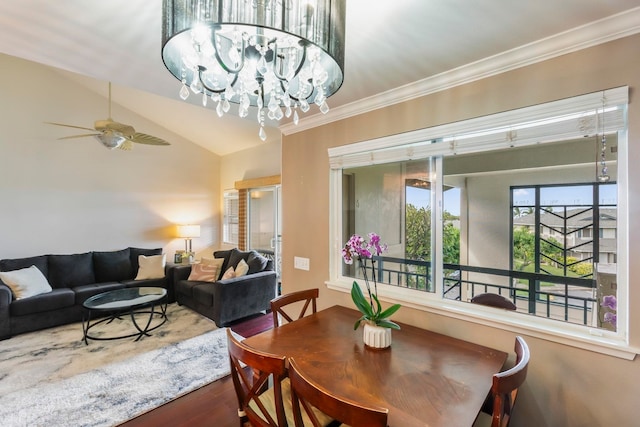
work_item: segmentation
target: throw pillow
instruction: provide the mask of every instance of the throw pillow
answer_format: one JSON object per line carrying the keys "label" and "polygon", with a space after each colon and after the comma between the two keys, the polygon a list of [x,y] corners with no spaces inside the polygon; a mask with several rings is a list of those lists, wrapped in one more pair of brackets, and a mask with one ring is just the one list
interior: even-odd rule
{"label": "throw pillow", "polygon": [[221,269],[221,273],[226,271],[228,267],[228,263],[231,252],[231,250],[217,250],[219,251],[214,251],[213,254],[214,258],[220,258],[224,260]]}
{"label": "throw pillow", "polygon": [[221,280],[229,279],[232,278],[236,277],[236,275],[233,267],[229,267],[225,272],[222,277]]}
{"label": "throw pillow", "polygon": [[13,271],[22,269],[27,268],[34,265],[48,278],[48,255],[42,255],[38,256],[26,258],[8,259],[4,259],[0,260],[0,271]]}
{"label": "throw pillow", "polygon": [[221,275],[223,271],[223,264],[225,260],[224,258],[209,258],[203,257],[202,256],[201,261],[202,264],[206,264],[210,266],[215,266],[217,269],[217,275],[215,278],[217,281]]}
{"label": "throw pillow", "polygon": [[134,280],[154,279],[163,278],[165,277],[166,254],[161,255],[153,255],[151,256],[139,255],[138,261],[139,267],[138,274]]}
{"label": "throw pillow", "polygon": [[249,266],[245,260],[240,260],[240,261],[235,269],[235,275],[236,277],[240,277],[246,275],[249,269]]}
{"label": "throw pillow", "polygon": [[214,282],[218,279],[218,274],[219,266],[211,264],[200,263],[198,264],[194,264],[191,266],[191,270],[190,274],[188,278],[189,281],[199,281]]}
{"label": "throw pillow", "polygon": [[249,265],[249,269],[248,274],[252,274],[263,271],[267,266],[269,260],[257,252],[256,251],[252,251],[247,260],[247,264]]}
{"label": "throw pillow", "polygon": [[52,288],[43,274],[34,264],[31,267],[7,272],[0,272],[0,278],[12,291],[16,300],[25,298],[53,291]]}
{"label": "throw pillow", "polygon": [[142,248],[130,247],[131,270],[132,278],[138,272],[139,268],[138,260],[140,255],[149,256],[158,255],[162,255],[162,248],[158,248],[150,249]]}
{"label": "throw pillow", "polygon": [[241,251],[234,247],[231,251],[228,262],[227,266],[236,268],[241,259],[247,260],[251,252],[252,251]]}

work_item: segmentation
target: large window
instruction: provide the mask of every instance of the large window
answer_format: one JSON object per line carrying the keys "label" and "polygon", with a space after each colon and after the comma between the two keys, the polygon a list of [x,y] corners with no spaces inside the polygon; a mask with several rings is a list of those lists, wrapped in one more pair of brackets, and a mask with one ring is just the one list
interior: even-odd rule
{"label": "large window", "polygon": [[[617,245],[616,238],[617,220],[617,185],[613,182],[601,183],[597,181],[590,183],[551,185],[517,186],[511,188],[512,234],[511,270],[529,273],[529,277],[518,277],[505,289],[520,306],[522,311],[532,314],[595,327],[616,330],[615,322],[605,321],[604,314],[609,310],[598,303],[615,293],[598,285],[597,268],[604,265],[615,266]],[[545,275],[556,279],[551,282]]]}
{"label": "large window", "polygon": [[[332,172],[332,278],[330,287],[346,290],[358,271],[341,263],[339,250],[351,234],[378,233],[390,248],[376,264],[380,295],[387,300],[458,317],[469,312],[471,320],[490,318],[507,326],[515,323],[561,336],[604,337],[614,346],[627,341],[626,314],[621,303],[615,313],[605,303],[604,296],[625,300],[627,293],[626,257],[624,242],[614,236],[626,235],[626,215],[618,202],[626,199],[626,117],[627,87],[393,137],[329,149]],[[469,303],[479,293],[497,293],[514,302],[519,309],[509,313]],[[525,204],[522,194],[533,188],[540,198]],[[606,263],[607,290],[600,282],[599,266]],[[525,230],[534,238],[524,234],[523,219],[535,219]],[[609,180],[603,185],[603,166]],[[617,327],[609,321],[617,315]],[[589,203],[582,193],[590,191]],[[609,231],[612,217],[616,226]],[[604,203],[599,195],[608,195]],[[606,145],[601,141],[606,131]]]}

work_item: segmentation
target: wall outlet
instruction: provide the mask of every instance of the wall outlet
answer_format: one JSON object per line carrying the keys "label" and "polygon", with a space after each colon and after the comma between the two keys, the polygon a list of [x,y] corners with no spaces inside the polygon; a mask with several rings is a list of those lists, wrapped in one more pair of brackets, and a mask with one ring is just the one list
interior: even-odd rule
{"label": "wall outlet", "polygon": [[294,267],[295,269],[299,269],[309,271],[310,266],[310,262],[309,258],[297,257],[298,256],[294,257]]}

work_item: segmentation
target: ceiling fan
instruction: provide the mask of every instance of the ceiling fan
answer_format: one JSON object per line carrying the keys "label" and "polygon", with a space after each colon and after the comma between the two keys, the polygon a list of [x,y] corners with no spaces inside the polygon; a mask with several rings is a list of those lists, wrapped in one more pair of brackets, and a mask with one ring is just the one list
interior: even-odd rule
{"label": "ceiling fan", "polygon": [[131,150],[133,147],[133,143],[137,143],[151,145],[170,145],[170,143],[162,139],[147,134],[136,132],[132,126],[124,124],[114,121],[111,117],[111,82],[109,82],[109,118],[105,120],[96,120],[93,128],[50,122],[45,122],[48,124],[90,131],[93,133],[89,133],[58,138],[60,140],[87,137],[93,136],[105,146],[110,149],[118,148],[124,150]]}

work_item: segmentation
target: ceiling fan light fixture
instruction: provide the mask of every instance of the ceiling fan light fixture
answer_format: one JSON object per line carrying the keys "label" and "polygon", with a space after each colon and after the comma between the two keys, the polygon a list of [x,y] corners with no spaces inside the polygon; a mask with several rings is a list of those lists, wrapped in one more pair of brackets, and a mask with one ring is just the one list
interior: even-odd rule
{"label": "ceiling fan light fixture", "polygon": [[109,82],[109,117],[106,119],[94,121],[94,129],[86,127],[66,124],[53,122],[44,122],[53,125],[84,130],[93,132],[83,134],[64,137],[57,139],[71,139],[89,137],[93,136],[104,146],[110,149],[119,148],[127,151],[133,148],[134,143],[149,145],[164,146],[170,145],[170,143],[160,138],[147,134],[136,132],[132,126],[114,121],[111,117],[111,82]]}
{"label": "ceiling fan light fixture", "polygon": [[95,138],[103,144],[106,148],[112,149],[119,148],[126,140],[123,134],[119,132],[110,130],[105,130],[104,132],[98,135],[95,135]]}
{"label": "ceiling fan light fixture", "polygon": [[238,105],[238,116],[247,117],[250,106],[258,109],[256,116],[261,128],[259,134],[261,139],[267,139],[264,131],[265,117],[278,121],[284,116],[290,117],[292,108],[296,119],[298,107],[303,112],[307,112],[309,103],[315,103],[325,115],[329,110],[326,99],[335,93],[342,85],[344,73],[345,25],[346,0],[163,0],[162,58],[166,67],[182,84],[178,95],[185,101],[191,92],[198,93],[211,98],[219,115],[224,114],[230,101]]}

